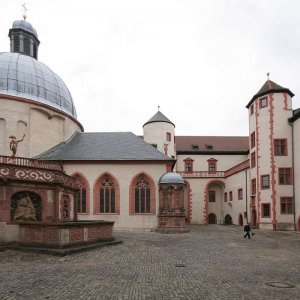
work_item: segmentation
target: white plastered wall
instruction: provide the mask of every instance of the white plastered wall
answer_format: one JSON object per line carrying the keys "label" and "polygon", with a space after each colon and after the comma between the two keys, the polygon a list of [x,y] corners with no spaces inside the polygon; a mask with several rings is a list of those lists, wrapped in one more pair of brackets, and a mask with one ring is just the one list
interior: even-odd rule
{"label": "white plastered wall", "polygon": [[[159,206],[159,190],[158,183],[160,178],[166,171],[166,164],[135,164],[134,162],[131,164],[104,164],[100,162],[99,163],[89,164],[82,163],[80,164],[65,164],[64,169],[68,175],[76,173],[80,173],[84,175],[89,183],[90,191],[90,207],[89,214],[79,214],[79,220],[106,220],[115,221],[115,229],[151,229],[157,227],[157,214]],[[150,214],[138,215],[129,215],[129,190],[132,179],[141,172],[143,172],[151,177],[155,184],[156,214],[154,215]],[[120,191],[120,215],[112,214],[94,214],[93,200],[94,198],[94,184],[99,177],[105,173],[108,173],[118,180]]]}
{"label": "white plastered wall", "polygon": [[24,133],[26,135],[23,142],[19,143],[18,147],[17,156],[24,157],[33,157],[45,151],[59,143],[67,140],[76,131],[82,131],[79,125],[69,117],[61,113],[55,112],[50,109],[45,108],[38,105],[6,99],[0,99],[1,103],[0,110],[0,126],[1,150],[1,155],[11,155],[11,152],[9,148],[9,135],[15,135],[17,139],[21,139]]}

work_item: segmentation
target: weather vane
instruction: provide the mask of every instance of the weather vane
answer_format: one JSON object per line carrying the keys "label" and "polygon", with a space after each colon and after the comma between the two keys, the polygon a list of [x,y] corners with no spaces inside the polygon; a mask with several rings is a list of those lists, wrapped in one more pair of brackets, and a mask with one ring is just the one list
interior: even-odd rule
{"label": "weather vane", "polygon": [[158,112],[160,110],[160,106],[158,104]]}
{"label": "weather vane", "polygon": [[27,17],[27,16],[26,12],[27,13],[26,3],[23,3],[22,5],[24,9],[23,16],[25,22]]}
{"label": "weather vane", "polygon": [[267,76],[269,81],[269,77],[270,73],[268,71]]}

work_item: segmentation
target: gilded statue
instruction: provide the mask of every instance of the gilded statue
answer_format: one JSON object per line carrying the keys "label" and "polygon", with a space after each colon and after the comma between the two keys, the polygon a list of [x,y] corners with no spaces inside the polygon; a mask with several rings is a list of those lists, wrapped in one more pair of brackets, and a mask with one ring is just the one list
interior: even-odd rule
{"label": "gilded statue", "polygon": [[16,138],[14,135],[9,136],[9,137],[11,140],[9,144],[10,145],[10,149],[12,152],[11,156],[9,157],[8,161],[10,160],[14,160],[14,159],[16,155],[18,144],[18,143],[23,141],[24,140],[25,134],[24,134],[22,139],[18,140]]}
{"label": "gilded statue", "polygon": [[36,210],[34,206],[30,197],[31,196],[24,196],[18,200],[17,207],[13,218],[14,220],[31,221],[37,221],[36,212]]}

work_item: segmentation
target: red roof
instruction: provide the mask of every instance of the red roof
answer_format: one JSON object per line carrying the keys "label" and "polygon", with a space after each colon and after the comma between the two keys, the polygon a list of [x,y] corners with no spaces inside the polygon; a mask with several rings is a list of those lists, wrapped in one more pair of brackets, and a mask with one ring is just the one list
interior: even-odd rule
{"label": "red roof", "polygon": [[196,152],[194,153],[201,152],[245,152],[245,153],[249,151],[249,137],[245,136],[175,136],[176,147],[176,151],[179,152]]}

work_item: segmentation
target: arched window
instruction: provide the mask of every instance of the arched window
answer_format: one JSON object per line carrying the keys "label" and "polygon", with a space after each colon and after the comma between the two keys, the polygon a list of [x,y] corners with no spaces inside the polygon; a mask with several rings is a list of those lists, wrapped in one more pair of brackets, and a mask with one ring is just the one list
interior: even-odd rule
{"label": "arched window", "polygon": [[30,42],[28,38],[24,38],[24,53],[29,55],[30,53]]}
{"label": "arched window", "polygon": [[79,188],[79,191],[76,196],[77,206],[77,213],[82,214],[87,214],[89,211],[89,188],[87,180],[85,179],[83,175],[76,173],[76,174],[72,176],[75,177],[77,179],[77,183]]}
{"label": "arched window", "polygon": [[155,185],[152,179],[144,174],[141,174],[134,178],[131,184],[130,191],[130,210],[131,214],[155,214]]}
{"label": "arched window", "polygon": [[111,175],[107,173],[103,175],[96,181],[94,189],[94,197],[95,201],[94,206],[94,213],[99,214],[120,214],[119,193],[119,186],[116,179]]}
{"label": "arched window", "polygon": [[14,36],[14,52],[19,52],[20,50],[20,41],[19,36]]}

